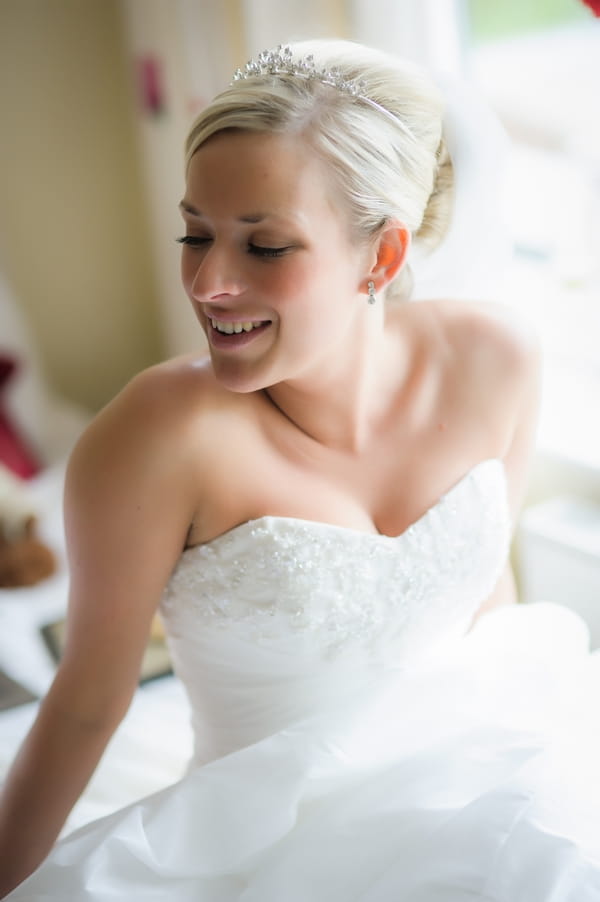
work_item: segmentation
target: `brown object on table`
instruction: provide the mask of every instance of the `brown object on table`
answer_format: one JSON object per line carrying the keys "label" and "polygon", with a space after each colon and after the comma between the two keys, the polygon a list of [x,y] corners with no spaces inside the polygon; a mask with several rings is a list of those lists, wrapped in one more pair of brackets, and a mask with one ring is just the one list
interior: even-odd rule
{"label": "brown object on table", "polygon": [[53,574],[56,569],[56,561],[53,553],[36,535],[36,518],[32,516],[27,517],[17,535],[12,530],[8,530],[0,514],[0,587],[11,588],[34,585]]}

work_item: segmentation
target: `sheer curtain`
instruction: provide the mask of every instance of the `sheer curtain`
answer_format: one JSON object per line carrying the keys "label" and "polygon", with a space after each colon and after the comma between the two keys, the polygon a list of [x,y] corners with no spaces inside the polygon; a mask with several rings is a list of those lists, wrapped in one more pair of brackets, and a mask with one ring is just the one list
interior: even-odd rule
{"label": "sheer curtain", "polygon": [[474,43],[468,50],[469,72],[502,118],[511,136],[507,204],[509,226],[516,250],[506,300],[524,311],[534,322],[541,335],[545,361],[543,405],[538,444],[543,453],[567,466],[589,473],[584,493],[600,500],[600,427],[594,414],[600,394],[600,158],[600,102],[597,88],[600,78],[600,23],[574,5],[572,21],[543,24]]}

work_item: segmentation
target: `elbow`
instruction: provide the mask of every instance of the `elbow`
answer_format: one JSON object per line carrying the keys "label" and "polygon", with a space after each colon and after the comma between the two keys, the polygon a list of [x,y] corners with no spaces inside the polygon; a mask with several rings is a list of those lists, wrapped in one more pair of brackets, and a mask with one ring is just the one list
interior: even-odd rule
{"label": "elbow", "polygon": [[107,675],[106,679],[81,677],[71,673],[69,668],[61,666],[43,702],[43,707],[53,715],[83,730],[101,733],[112,733],[123,719],[130,705],[137,683],[115,686],[114,681]]}

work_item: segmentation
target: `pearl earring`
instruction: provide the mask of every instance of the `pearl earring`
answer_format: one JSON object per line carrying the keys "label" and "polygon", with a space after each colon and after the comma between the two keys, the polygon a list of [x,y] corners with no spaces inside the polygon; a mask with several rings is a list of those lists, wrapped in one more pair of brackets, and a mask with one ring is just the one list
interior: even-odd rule
{"label": "pearl earring", "polygon": [[369,281],[367,286],[368,288],[368,303],[371,305],[376,303],[375,285],[373,281]]}

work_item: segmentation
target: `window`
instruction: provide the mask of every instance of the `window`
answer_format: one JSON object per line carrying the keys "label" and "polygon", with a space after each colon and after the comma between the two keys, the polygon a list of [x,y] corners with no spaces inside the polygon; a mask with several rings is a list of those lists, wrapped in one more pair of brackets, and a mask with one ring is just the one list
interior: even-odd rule
{"label": "window", "polygon": [[597,414],[600,396],[600,99],[600,24],[582,2],[575,0],[542,0],[538,2],[467,0],[467,73],[480,87],[512,137],[507,209],[515,253],[508,301],[526,309],[540,330],[545,352],[545,377],[540,442],[541,448],[600,470],[600,425]]}

